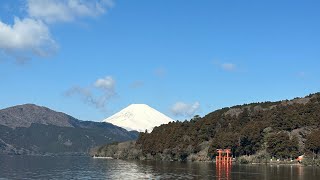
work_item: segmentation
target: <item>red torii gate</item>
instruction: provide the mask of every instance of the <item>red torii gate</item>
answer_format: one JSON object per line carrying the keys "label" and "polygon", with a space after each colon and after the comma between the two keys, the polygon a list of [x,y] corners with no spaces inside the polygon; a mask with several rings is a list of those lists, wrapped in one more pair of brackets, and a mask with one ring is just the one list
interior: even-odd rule
{"label": "red torii gate", "polygon": [[224,163],[228,164],[232,164],[232,157],[228,155],[231,155],[231,149],[217,149],[218,155],[217,157],[216,155],[216,163],[221,163],[226,164]]}

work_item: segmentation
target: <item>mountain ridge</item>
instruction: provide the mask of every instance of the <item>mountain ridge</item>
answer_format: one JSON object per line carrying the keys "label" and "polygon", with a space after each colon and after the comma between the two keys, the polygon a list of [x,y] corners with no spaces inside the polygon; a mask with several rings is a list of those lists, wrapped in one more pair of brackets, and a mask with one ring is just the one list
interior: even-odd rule
{"label": "mountain ridge", "polygon": [[34,104],[25,104],[11,107],[0,110],[0,154],[42,154],[51,153],[55,154],[72,153],[89,153],[90,148],[107,143],[119,142],[136,139],[139,133],[135,132],[129,132],[122,128],[109,123],[88,121],[82,121],[64,113],[55,111],[43,106],[38,106]]}
{"label": "mountain ridge", "polygon": [[3,109],[0,110],[0,125],[2,125],[13,128],[20,127],[30,127],[32,123],[45,124],[49,125],[54,125],[62,127],[72,127],[72,121],[76,121],[77,119],[71,116],[64,113],[55,111],[43,106],[39,106],[34,104],[21,104],[23,105],[18,105],[10,107]]}

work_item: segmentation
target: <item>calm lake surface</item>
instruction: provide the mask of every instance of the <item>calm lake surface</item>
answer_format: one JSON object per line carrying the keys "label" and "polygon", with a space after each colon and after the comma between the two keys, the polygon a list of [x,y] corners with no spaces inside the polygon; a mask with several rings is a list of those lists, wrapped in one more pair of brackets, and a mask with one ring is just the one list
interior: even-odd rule
{"label": "calm lake surface", "polygon": [[88,157],[62,157],[28,156],[0,156],[0,180],[7,179],[131,179],[217,179],[236,179],[279,180],[291,179],[312,180],[320,180],[320,169],[311,167],[289,166],[252,165],[247,165],[217,166],[213,163],[190,163],[168,162],[140,161],[106,160],[108,159],[95,159]]}

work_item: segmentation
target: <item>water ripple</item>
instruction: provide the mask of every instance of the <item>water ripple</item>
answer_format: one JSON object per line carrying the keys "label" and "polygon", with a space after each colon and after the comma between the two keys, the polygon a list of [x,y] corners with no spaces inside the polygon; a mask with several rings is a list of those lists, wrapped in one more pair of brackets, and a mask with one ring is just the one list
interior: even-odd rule
{"label": "water ripple", "polygon": [[23,180],[36,179],[78,179],[82,180],[93,179],[113,179],[117,180],[152,179],[156,180],[163,179],[250,179],[305,179],[316,180],[320,175],[320,170],[317,168],[301,167],[289,167],[285,166],[281,167],[263,166],[232,166],[226,169],[217,167],[212,163],[190,163],[168,162],[144,161],[130,161],[116,160],[94,159],[87,157],[52,157],[30,156],[0,156],[0,180],[15,179]]}

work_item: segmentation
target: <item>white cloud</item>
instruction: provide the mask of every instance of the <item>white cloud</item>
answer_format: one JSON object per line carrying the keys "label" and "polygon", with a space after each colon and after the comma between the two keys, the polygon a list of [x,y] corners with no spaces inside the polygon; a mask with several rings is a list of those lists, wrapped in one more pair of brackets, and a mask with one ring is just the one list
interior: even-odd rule
{"label": "white cloud", "polygon": [[108,76],[104,78],[99,78],[94,84],[95,87],[103,89],[107,91],[114,91],[115,85],[115,80],[110,76]]}
{"label": "white cloud", "polygon": [[[65,94],[68,97],[72,96],[77,95],[87,104],[91,105],[100,110],[105,111],[106,109],[106,105],[110,100],[116,96],[115,87],[115,80],[110,76],[106,76],[105,78],[101,78],[97,79],[94,84],[86,88],[85,87],[75,86],[66,91]],[[99,91],[97,94],[97,90],[100,90],[100,94]]]}
{"label": "white cloud", "polygon": [[69,22],[81,17],[93,17],[98,16],[105,13],[107,10],[113,6],[113,0],[28,0],[27,5],[28,9],[27,10],[29,15],[34,18],[43,20],[48,23],[57,22]]}
{"label": "white cloud", "polygon": [[236,64],[230,63],[223,63],[222,65],[221,63],[221,68],[226,71],[232,71],[236,70]]}
{"label": "white cloud", "polygon": [[85,17],[95,17],[104,14],[107,10],[113,6],[113,0],[25,0],[27,5],[26,8],[27,15],[22,18],[15,18],[13,24],[7,24],[0,20],[0,53],[3,52],[7,55],[9,55],[19,61],[24,60],[33,55],[44,57],[54,54],[58,48],[57,44],[51,35],[48,24],[54,22],[68,22]]}
{"label": "white cloud", "polygon": [[170,109],[173,115],[178,116],[190,117],[194,115],[200,108],[200,103],[198,102],[196,102],[192,104],[190,104],[182,102],[178,102],[174,104]]}
{"label": "white cloud", "polygon": [[47,56],[52,54],[56,51],[57,47],[56,43],[51,36],[50,32],[47,26],[43,23],[41,21],[28,18],[21,20],[15,17],[13,25],[9,25],[4,23],[0,21],[0,50],[2,49],[6,53],[12,55],[17,55],[23,53],[31,53],[40,56]]}
{"label": "white cloud", "polygon": [[104,111],[107,101],[110,97],[105,95],[99,96],[95,96],[90,88],[85,88],[77,86],[74,86],[65,92],[65,95],[68,97],[75,96],[73,95],[78,95],[85,103],[93,106],[96,108]]}

